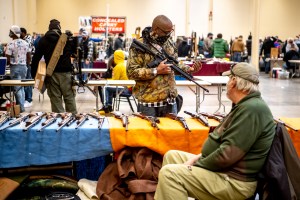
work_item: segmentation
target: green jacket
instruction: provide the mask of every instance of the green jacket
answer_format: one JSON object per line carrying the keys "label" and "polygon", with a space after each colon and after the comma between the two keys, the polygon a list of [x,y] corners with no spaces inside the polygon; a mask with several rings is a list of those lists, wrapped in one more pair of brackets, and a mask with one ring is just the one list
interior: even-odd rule
{"label": "green jacket", "polygon": [[230,52],[229,51],[228,43],[224,39],[220,38],[215,38],[217,39],[213,40],[212,48],[213,56],[217,58],[222,58],[226,57],[226,53]]}
{"label": "green jacket", "polygon": [[221,124],[210,134],[202,149],[202,156],[195,164],[195,165],[212,171],[225,173],[236,179],[244,181],[254,181],[264,164],[270,148],[275,132],[275,124],[270,110],[264,101],[262,100],[260,92],[254,92],[241,100],[238,104],[233,107],[231,111]]}

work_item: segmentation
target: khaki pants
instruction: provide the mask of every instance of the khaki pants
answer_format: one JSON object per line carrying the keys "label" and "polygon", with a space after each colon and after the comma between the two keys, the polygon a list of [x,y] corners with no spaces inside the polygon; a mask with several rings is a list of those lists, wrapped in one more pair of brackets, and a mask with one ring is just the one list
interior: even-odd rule
{"label": "khaki pants", "polygon": [[[52,112],[61,113],[65,112],[70,112],[74,114],[78,113],[77,112],[75,98],[75,94],[72,88],[72,83],[71,74],[70,72],[60,73],[54,72],[51,77],[47,77],[45,82],[47,90],[47,93],[50,99]],[[65,104],[65,108],[64,110],[63,104],[63,100]]]}
{"label": "khaki pants", "polygon": [[[159,180],[154,199],[157,200],[186,200],[191,197],[201,200],[213,200],[217,199],[222,200],[233,200],[246,199],[250,197],[254,194],[256,188],[257,182],[244,182],[229,177],[225,174],[210,171],[203,168],[192,166],[191,171],[186,165],[182,164],[194,155],[186,152],[172,150],[165,154],[162,167],[159,173]],[[179,163],[177,164],[169,164],[171,163]]]}

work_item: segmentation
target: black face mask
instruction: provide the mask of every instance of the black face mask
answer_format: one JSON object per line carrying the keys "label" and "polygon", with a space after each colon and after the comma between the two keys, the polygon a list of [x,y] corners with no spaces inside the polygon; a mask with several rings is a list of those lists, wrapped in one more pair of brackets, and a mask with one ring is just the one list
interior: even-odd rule
{"label": "black face mask", "polygon": [[166,35],[167,36],[161,36],[156,38],[155,40],[158,44],[162,45],[168,40],[170,36]]}

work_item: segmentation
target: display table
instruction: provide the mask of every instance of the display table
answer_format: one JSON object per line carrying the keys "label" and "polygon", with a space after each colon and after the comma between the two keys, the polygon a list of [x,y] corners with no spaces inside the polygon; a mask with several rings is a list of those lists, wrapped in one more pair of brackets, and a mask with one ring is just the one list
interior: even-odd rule
{"label": "display table", "polygon": [[[188,118],[186,120],[191,132],[185,130],[179,122],[168,118],[161,118],[159,125],[160,131],[150,126],[150,122],[137,117],[129,116],[129,129],[127,133],[122,125],[121,120],[113,117],[106,117],[102,129],[99,131],[97,120],[90,118],[79,128],[75,130],[76,122],[69,127],[65,127],[56,133],[57,123],[62,119],[58,118],[56,123],[52,124],[41,132],[37,132],[45,118],[38,124],[29,130],[24,132],[20,126],[9,128],[0,132],[0,168],[8,168],[29,166],[36,165],[44,165],[89,159],[110,154],[110,153],[119,151],[126,146],[135,147],[146,147],[163,155],[167,150],[176,149],[186,151],[193,153],[199,153],[203,143],[208,135],[209,128],[204,126],[199,122],[194,119]],[[211,119],[211,125],[216,125],[219,123]]]}
{"label": "display table", "polygon": [[294,145],[295,148],[298,154],[299,159],[300,157],[300,118],[287,118],[284,117],[280,118],[283,122],[297,130],[293,130],[289,128],[287,128]]}
{"label": "display table", "polygon": [[197,72],[193,73],[193,76],[219,76],[224,72],[230,70],[230,65],[231,67],[232,63],[222,63],[218,62],[210,63],[206,62],[208,63],[202,63],[202,69]]}

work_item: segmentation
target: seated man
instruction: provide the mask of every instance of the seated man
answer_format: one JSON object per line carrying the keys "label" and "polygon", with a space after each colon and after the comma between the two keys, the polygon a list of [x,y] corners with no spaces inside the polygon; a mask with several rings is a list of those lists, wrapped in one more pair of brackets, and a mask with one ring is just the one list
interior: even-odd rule
{"label": "seated man", "polygon": [[187,199],[188,196],[198,199],[232,199],[236,200],[249,198],[254,194],[257,184],[256,178],[263,166],[268,154],[275,132],[275,124],[270,110],[267,105],[263,100],[259,91],[259,75],[254,67],[247,63],[239,63],[231,67],[231,70],[223,73],[223,75],[229,75],[229,80],[227,84],[227,97],[235,104],[222,123],[217,126],[209,135],[202,149],[202,153],[198,155],[175,150],[171,150],[164,155],[163,166],[159,173],[159,179],[157,189],[155,195],[155,200]]}
{"label": "seated man", "polygon": [[296,71],[295,66],[296,68],[295,64],[292,64],[288,61],[291,60],[299,60],[300,56],[296,49],[294,44],[291,44],[291,48],[290,49],[284,56],[283,61],[287,62],[286,63],[286,69],[291,72],[290,75],[290,76],[294,75],[295,71]]}
{"label": "seated man", "polygon": [[[112,76],[112,80],[128,80],[128,78],[126,72],[125,57],[125,53],[121,50],[116,50],[114,53],[114,60],[115,66],[113,67]],[[119,91],[123,89],[122,94],[131,94],[131,92],[126,86],[124,89],[118,88],[118,91],[116,87],[109,87],[109,86],[105,88],[105,102],[104,106],[102,110],[104,110],[106,114],[107,113],[112,111],[112,100],[114,95]]]}

